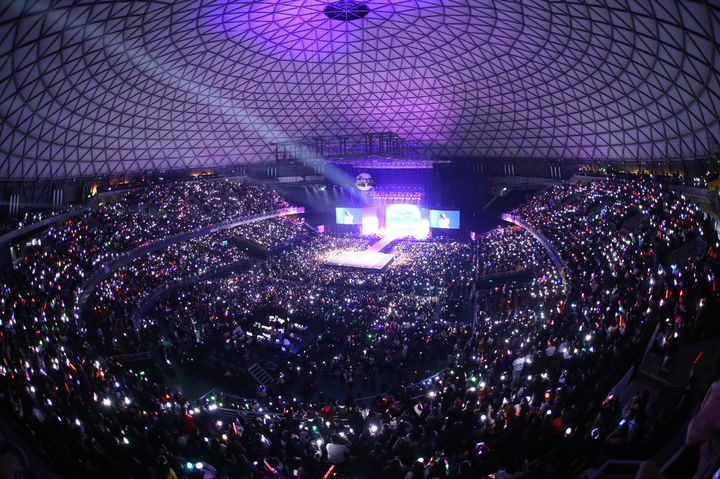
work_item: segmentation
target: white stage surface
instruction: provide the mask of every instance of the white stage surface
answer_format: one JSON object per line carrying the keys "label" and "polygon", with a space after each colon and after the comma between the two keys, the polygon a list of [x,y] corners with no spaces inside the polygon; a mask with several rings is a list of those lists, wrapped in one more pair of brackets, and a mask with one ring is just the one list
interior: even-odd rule
{"label": "white stage surface", "polygon": [[394,258],[394,254],[379,253],[379,251],[389,244],[394,239],[391,237],[384,237],[365,251],[344,251],[329,259],[324,262],[325,265],[374,270],[381,270],[387,266]]}
{"label": "white stage surface", "polygon": [[338,254],[332,258],[325,261],[325,265],[376,270],[381,270],[391,262],[395,255],[368,251],[346,251]]}

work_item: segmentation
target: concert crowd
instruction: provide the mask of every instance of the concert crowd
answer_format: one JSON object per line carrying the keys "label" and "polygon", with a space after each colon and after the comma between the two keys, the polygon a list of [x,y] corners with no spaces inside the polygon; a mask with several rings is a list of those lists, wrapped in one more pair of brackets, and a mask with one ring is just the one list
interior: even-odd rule
{"label": "concert crowd", "polygon": [[[87,277],[129,251],[174,234],[288,206],[273,190],[231,181],[203,181],[173,184],[132,191],[47,230],[40,246],[29,249],[2,286],[0,336],[0,401],[5,415],[27,444],[58,473],[67,477],[326,477],[437,478],[569,476],[615,447],[642,448],[666,435],[669,422],[641,395],[625,408],[607,393],[650,344],[662,352],[714,330],[712,312],[717,310],[718,237],[710,219],[689,199],[651,181],[621,179],[559,185],[539,194],[513,212],[550,243],[563,262],[556,265],[535,237],[515,227],[502,227],[469,242],[439,239],[394,242],[395,261],[382,272],[351,271],[322,264],[337,251],[366,249],[375,239],[352,235],[318,234],[290,219],[267,220],[181,242],[140,257],[102,280],[84,306],[79,301]],[[221,367],[217,390],[195,401],[163,386],[163,376],[114,359],[119,355],[148,351],[162,365],[178,362],[200,372],[200,356]],[[244,264],[226,276],[206,278],[162,297],[153,312],[138,315],[138,309],[155,289],[205,275],[228,264]],[[275,363],[274,382],[258,387],[243,369],[255,363]],[[531,279],[480,283],[481,275],[531,269]],[[266,258],[252,258],[242,246],[244,240],[266,249]],[[228,392],[222,385],[247,385],[242,395]]]}

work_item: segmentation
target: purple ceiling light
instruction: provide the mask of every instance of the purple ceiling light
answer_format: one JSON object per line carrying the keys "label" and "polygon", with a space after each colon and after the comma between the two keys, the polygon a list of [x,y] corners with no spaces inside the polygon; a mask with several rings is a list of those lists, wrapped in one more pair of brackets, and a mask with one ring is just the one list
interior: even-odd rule
{"label": "purple ceiling light", "polygon": [[507,0],[175,0],[171,2],[47,2],[12,0],[0,12],[5,41],[0,44],[0,175],[5,178],[71,177],[273,160],[272,142],[390,130],[417,144],[418,151],[439,156],[528,157],[603,159],[677,159],[720,151],[720,8],[716,2],[663,1],[659,2]]}

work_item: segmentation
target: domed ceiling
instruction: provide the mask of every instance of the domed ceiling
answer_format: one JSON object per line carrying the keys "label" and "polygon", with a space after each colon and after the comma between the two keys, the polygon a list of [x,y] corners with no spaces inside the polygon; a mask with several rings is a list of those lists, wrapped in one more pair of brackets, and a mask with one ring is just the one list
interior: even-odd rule
{"label": "domed ceiling", "polygon": [[0,0],[0,177],[24,179],[85,176],[147,170],[264,162],[274,159],[273,143],[315,137],[391,131],[438,156],[665,159],[694,157],[718,149],[720,101],[720,9],[715,2],[665,1],[336,0],[222,1],[40,1]]}

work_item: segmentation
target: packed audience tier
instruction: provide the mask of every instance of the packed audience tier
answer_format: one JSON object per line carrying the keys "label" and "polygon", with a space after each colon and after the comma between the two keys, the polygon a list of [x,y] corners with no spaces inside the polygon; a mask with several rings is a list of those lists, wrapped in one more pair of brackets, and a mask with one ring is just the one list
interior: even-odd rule
{"label": "packed audience tier", "polygon": [[[270,189],[229,181],[204,181],[173,184],[132,191],[45,232],[41,246],[28,251],[2,286],[0,328],[2,407],[25,440],[62,475],[72,477],[322,477],[329,472],[344,477],[477,477],[501,470],[527,474],[563,474],[569,461],[556,451],[592,451],[611,440],[633,445],[658,432],[641,397],[624,411],[607,393],[652,339],[660,350],[700,336],[717,304],[718,238],[709,220],[695,203],[663,186],[640,180],[602,180],[560,185],[539,194],[513,212],[546,238],[568,266],[564,283],[543,246],[524,229],[503,226],[469,242],[438,239],[394,243],[395,261],[383,271],[371,272],[329,267],[322,260],[341,250],[365,250],[374,239],[355,235],[317,234],[293,219],[265,220],[200,237],[141,256],[103,280],[82,311],[78,304],[79,287],[92,272],[138,247],[180,232],[288,206]],[[206,357],[212,365],[276,362],[275,381],[259,386],[242,371],[221,366],[218,391],[193,402],[164,385],[163,376],[113,359],[119,355],[147,351],[162,368],[181,363],[190,375]],[[195,278],[199,282],[161,298],[150,315],[135,314],[153,290]],[[527,281],[482,283],[483,275],[532,270]],[[246,240],[265,248],[269,256],[256,259],[242,247]],[[690,256],[678,258],[673,252],[692,241],[700,245]],[[207,277],[227,264],[243,264],[228,276]],[[227,384],[243,385],[243,395],[222,390]]]}

